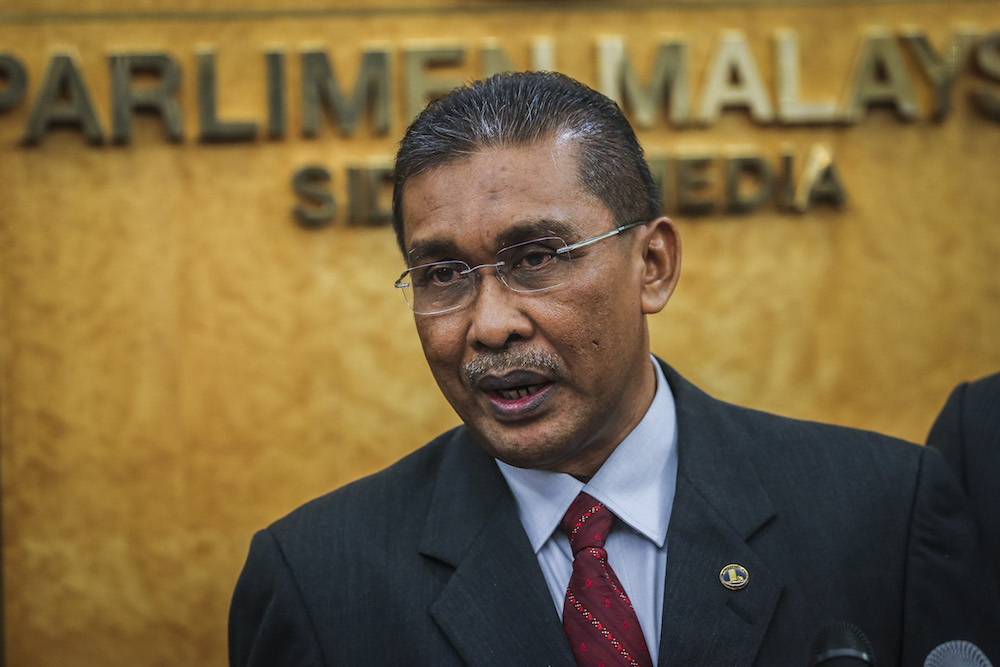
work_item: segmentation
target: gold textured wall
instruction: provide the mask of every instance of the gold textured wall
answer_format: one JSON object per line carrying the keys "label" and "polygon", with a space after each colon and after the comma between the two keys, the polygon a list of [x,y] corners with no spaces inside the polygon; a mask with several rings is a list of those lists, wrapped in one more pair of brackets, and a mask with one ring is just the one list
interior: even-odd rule
{"label": "gold textured wall", "polygon": [[[934,122],[932,87],[900,36],[916,26],[942,54],[956,34],[970,29],[982,38],[1000,30],[994,2],[523,2],[503,0],[350,3],[174,0],[170,3],[6,0],[0,10],[0,51],[22,64],[28,78],[23,99],[0,112],[0,433],[6,663],[18,666],[224,665],[228,599],[253,531],[308,499],[386,465],[457,422],[425,368],[408,309],[390,285],[402,268],[390,229],[352,219],[348,168],[386,164],[408,119],[406,55],[429,47],[458,48],[463,60],[426,71],[430,82],[478,77],[486,47],[499,44],[516,68],[529,68],[534,37],[549,37],[556,68],[598,86],[598,42],[610,35],[623,37],[638,80],[649,80],[658,43],[680,35],[689,46],[692,108],[698,110],[708,71],[726,30],[741,30],[775,105],[774,30],[787,27],[799,37],[802,100],[844,100],[868,28],[888,30],[903,57],[916,94],[916,117],[904,122],[894,108],[867,108],[853,123],[756,123],[745,109],[729,109],[707,125],[673,126],[664,107],[640,136],[652,157],[667,158],[669,183],[683,154],[711,157],[703,173],[715,180],[698,195],[722,207],[722,166],[728,154],[749,150],[776,165],[788,151],[798,178],[814,145],[830,152],[849,200],[842,209],[822,203],[793,214],[772,199],[749,214],[678,215],[685,253],[679,290],[665,311],[651,319],[654,351],[720,398],[782,413],[874,429],[920,441],[954,383],[1000,369],[1000,190],[997,184],[1000,126],[971,100],[977,90],[1000,91],[1000,83],[967,61],[957,70],[948,117]],[[348,136],[325,116],[317,138],[302,137],[299,53],[326,51],[346,91],[367,49],[388,52],[392,75],[390,129],[381,135],[367,113]],[[112,143],[110,55],[141,52],[167,53],[179,66],[183,140],[170,143],[157,115],[135,115],[130,142]],[[105,141],[91,146],[79,126],[46,125],[35,146],[23,143],[52,54],[70,54],[89,92]],[[208,45],[215,51],[218,119],[258,122],[261,138],[248,142],[199,142],[198,55]],[[327,168],[338,207],[332,223],[309,230],[295,223],[292,175],[309,164]],[[276,49],[286,54],[287,134],[267,140],[267,80],[263,53]],[[0,74],[0,99],[17,82]]]}

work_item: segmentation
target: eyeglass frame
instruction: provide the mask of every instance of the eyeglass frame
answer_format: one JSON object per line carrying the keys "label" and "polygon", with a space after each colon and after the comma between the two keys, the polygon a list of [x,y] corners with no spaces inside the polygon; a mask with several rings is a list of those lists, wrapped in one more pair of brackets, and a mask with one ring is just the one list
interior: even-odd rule
{"label": "eyeglass frame", "polygon": [[[459,263],[469,267],[465,270],[459,271],[459,275],[466,276],[484,268],[493,268],[499,281],[510,291],[521,294],[541,292],[560,286],[566,282],[532,290],[517,290],[511,287],[502,277],[499,270],[506,263],[502,260],[495,263],[486,263],[475,266],[471,266],[463,260],[444,260],[437,262],[432,262],[407,268],[394,283],[394,287],[401,290],[412,286],[411,283],[402,283],[403,279],[412,271],[440,264],[453,263]],[[634,228],[648,223],[648,220],[639,220],[621,225],[607,232],[555,249],[556,255],[562,255],[612,237]],[[467,306],[471,301],[443,310],[426,313],[420,313],[414,310],[412,305],[403,292],[404,300],[413,312],[417,315],[437,315],[455,311]],[[541,237],[502,248],[495,254],[499,254],[506,250],[546,239],[558,239],[565,242],[561,237]]]}

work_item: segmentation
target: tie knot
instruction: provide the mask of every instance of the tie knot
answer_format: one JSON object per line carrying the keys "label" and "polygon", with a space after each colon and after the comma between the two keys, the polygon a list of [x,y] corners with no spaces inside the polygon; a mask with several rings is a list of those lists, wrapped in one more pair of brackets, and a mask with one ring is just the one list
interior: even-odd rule
{"label": "tie knot", "polygon": [[581,492],[573,502],[563,518],[561,525],[563,531],[568,535],[574,554],[585,548],[592,547],[603,548],[605,540],[613,522],[614,514],[602,504],[587,494]]}

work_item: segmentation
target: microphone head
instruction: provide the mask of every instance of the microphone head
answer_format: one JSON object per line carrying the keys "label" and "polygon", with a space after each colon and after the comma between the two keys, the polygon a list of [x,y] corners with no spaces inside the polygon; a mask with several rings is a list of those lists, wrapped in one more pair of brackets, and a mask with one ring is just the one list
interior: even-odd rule
{"label": "microphone head", "polygon": [[931,651],[924,663],[924,667],[992,667],[992,663],[979,648],[970,642],[963,640],[954,640],[942,644]]}
{"label": "microphone head", "polygon": [[830,624],[821,629],[814,638],[810,646],[808,667],[875,667],[874,652],[870,642],[861,630],[850,623],[841,621]]}

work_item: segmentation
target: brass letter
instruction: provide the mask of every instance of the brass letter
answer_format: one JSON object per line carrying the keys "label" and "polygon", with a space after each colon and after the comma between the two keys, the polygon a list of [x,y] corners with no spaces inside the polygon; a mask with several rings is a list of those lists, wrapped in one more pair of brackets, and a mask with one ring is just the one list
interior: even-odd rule
{"label": "brass letter", "polygon": [[913,121],[917,115],[916,95],[901,52],[891,34],[883,29],[870,29],[863,43],[854,70],[853,79],[849,88],[843,111],[843,118],[851,123],[860,120],[870,106],[884,104],[893,105],[899,118],[906,121]]}
{"label": "brass letter", "polygon": [[536,36],[531,39],[532,67],[535,71],[556,71],[555,43],[553,38],[549,36]]}
{"label": "brass letter", "polygon": [[430,79],[426,76],[426,70],[439,66],[458,66],[464,61],[465,50],[459,46],[448,48],[414,48],[406,51],[404,58],[404,73],[407,89],[407,111],[409,120],[414,118],[429,101],[461,85],[462,79],[457,77]]}
{"label": "brass letter", "polygon": [[316,166],[307,166],[300,169],[293,175],[292,184],[294,192],[304,200],[293,207],[294,215],[299,224],[306,228],[317,228],[329,224],[333,219],[337,208],[334,196],[326,186],[332,178],[329,171],[322,167]]}
{"label": "brass letter", "polygon": [[370,105],[372,131],[376,134],[385,135],[390,128],[391,83],[389,69],[389,52],[385,50],[372,50],[363,52],[360,68],[350,100],[345,97],[326,53],[319,51],[307,51],[302,53],[302,130],[304,137],[315,137],[319,129],[320,105],[325,106],[333,121],[338,122],[342,136],[351,136],[356,130],[366,103]]}
{"label": "brass letter", "polygon": [[672,192],[669,187],[668,180],[668,175],[670,171],[668,158],[659,154],[658,156],[651,156],[647,159],[653,180],[659,192],[660,204],[660,209],[662,213],[667,213],[672,210],[673,200]]}
{"label": "brass letter", "polygon": [[[1000,81],[1000,32],[993,32],[986,36],[978,46],[976,52],[976,61],[977,69],[983,74],[994,81]],[[992,89],[986,86],[979,86],[972,94],[972,98],[980,112],[989,119],[995,121],[1000,121],[1000,96]]]}
{"label": "brass letter", "polygon": [[934,91],[934,106],[930,117],[935,121],[941,122],[950,114],[952,88],[957,72],[964,64],[976,35],[972,30],[966,30],[953,35],[952,42],[941,57],[935,52],[925,32],[917,28],[911,28],[904,32],[903,37],[917,58]]}
{"label": "brass letter", "polygon": [[817,124],[836,121],[837,107],[835,100],[827,100],[808,103],[800,100],[800,77],[798,37],[794,30],[780,29],[775,32],[776,80],[778,102],[778,116],[780,121],[789,124]]}
{"label": "brass letter", "polygon": [[699,120],[706,124],[714,123],[718,118],[722,109],[729,107],[745,107],[749,109],[752,118],[759,123],[767,123],[773,120],[772,106],[758,69],[743,33],[739,31],[724,31],[719,46],[707,70]]}
{"label": "brass letter", "polygon": [[713,179],[706,172],[712,165],[715,160],[714,156],[692,156],[677,157],[675,161],[677,178],[677,209],[679,214],[693,216],[708,215],[715,210],[716,202],[709,197],[699,197],[699,193],[703,193],[713,185]]}
{"label": "brass letter", "polygon": [[[484,44],[480,52],[481,66],[480,70],[482,78],[487,78],[493,75],[506,72],[521,71],[521,68],[516,67],[507,56],[497,39],[489,39]],[[534,71],[554,71],[554,52],[552,39],[548,37],[534,37],[531,42],[531,60],[530,69]]]}
{"label": "brass letter", "polygon": [[376,166],[348,168],[348,177],[350,197],[348,221],[351,225],[373,227],[391,224],[392,212],[390,203],[393,180],[393,166],[387,162]]}
{"label": "brass letter", "polygon": [[847,195],[830,152],[826,147],[820,144],[814,144],[807,157],[804,171],[796,190],[794,205],[794,210],[805,213],[814,203],[825,201],[837,208],[842,208],[846,205]]}
{"label": "brass letter", "polygon": [[[748,213],[760,207],[771,194],[773,183],[773,171],[770,165],[761,155],[736,155],[725,160],[725,197],[727,210],[732,213]],[[751,182],[748,186],[747,181]]]}
{"label": "brass letter", "polygon": [[23,64],[14,57],[7,54],[0,54],[0,82],[5,80],[6,84],[0,91],[0,114],[14,107],[21,102],[25,95],[27,87],[27,74]]}
{"label": "brass letter", "polygon": [[230,142],[253,141],[257,133],[257,123],[250,121],[220,121],[217,112],[217,82],[214,50],[210,47],[201,47],[197,55],[198,69],[198,92],[200,129],[199,140],[204,143],[215,142]]}
{"label": "brass letter", "polygon": [[690,91],[687,43],[680,38],[660,43],[656,56],[648,86],[642,86],[626,54],[624,37],[603,37],[598,43],[598,73],[601,91],[630,110],[635,123],[639,128],[648,129],[654,126],[664,97],[670,97],[670,120],[676,126],[684,125],[688,121],[690,104]]}
{"label": "brass letter", "polygon": [[488,78],[493,75],[508,72],[518,71],[516,67],[507,56],[500,45],[499,41],[495,39],[490,39],[483,46],[480,53],[481,61],[481,66],[480,70],[482,79]]}
{"label": "brass letter", "polygon": [[267,73],[268,112],[268,138],[274,140],[283,139],[287,131],[287,108],[285,94],[285,54],[283,50],[272,50],[265,54]]}
{"label": "brass letter", "polygon": [[81,72],[74,63],[74,59],[69,53],[56,53],[51,57],[40,92],[30,113],[23,143],[29,145],[39,144],[43,135],[51,125],[76,126],[82,129],[84,136],[89,143],[96,145],[102,144],[105,139],[86,85]]}
{"label": "brass letter", "polygon": [[790,144],[783,144],[781,147],[780,157],[781,173],[778,190],[777,199],[778,209],[784,211],[795,211],[795,159],[794,150]]}
{"label": "brass letter", "polygon": [[[109,55],[111,82],[112,124],[112,140],[117,144],[128,144],[131,139],[131,126],[133,113],[137,111],[152,112],[160,115],[163,120],[166,137],[169,141],[178,142],[183,141],[183,117],[177,94],[181,79],[181,70],[177,63],[164,53],[121,53]],[[131,85],[133,75],[138,73],[152,74],[160,80],[156,88],[133,89]]]}

